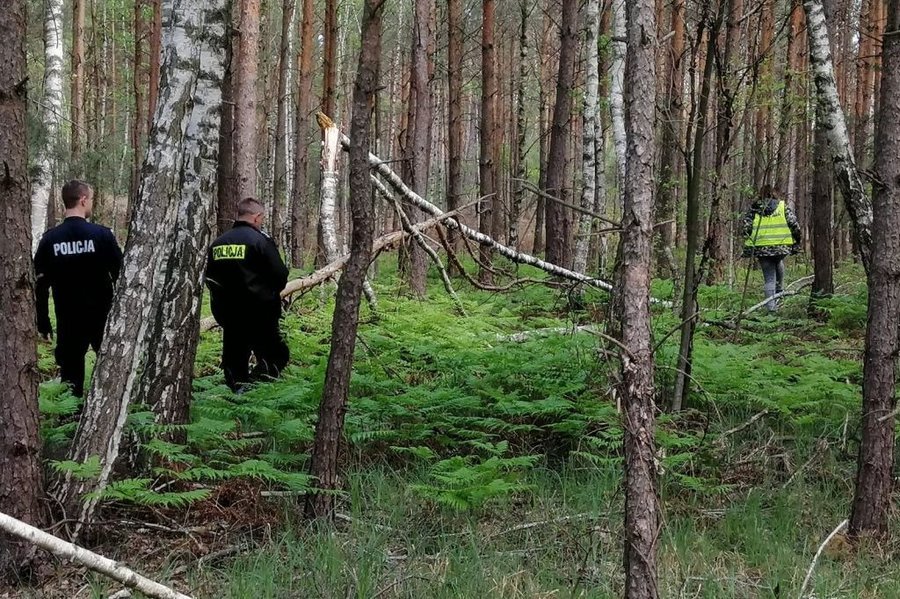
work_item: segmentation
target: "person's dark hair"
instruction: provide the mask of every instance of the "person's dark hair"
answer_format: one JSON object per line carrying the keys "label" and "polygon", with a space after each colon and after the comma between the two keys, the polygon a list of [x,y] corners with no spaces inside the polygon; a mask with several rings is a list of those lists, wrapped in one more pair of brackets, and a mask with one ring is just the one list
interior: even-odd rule
{"label": "person's dark hair", "polygon": [[774,187],[770,184],[764,184],[759,191],[759,199],[764,200],[772,198],[776,198],[777,200],[778,195]]}
{"label": "person's dark hair", "polygon": [[249,215],[256,215],[264,212],[264,205],[254,198],[248,197],[241,200],[237,203],[237,216],[240,218]]}
{"label": "person's dark hair", "polygon": [[88,196],[92,191],[92,187],[88,184],[82,181],[76,179],[70,181],[63,185],[62,190],[62,199],[66,209],[74,208],[82,197]]}

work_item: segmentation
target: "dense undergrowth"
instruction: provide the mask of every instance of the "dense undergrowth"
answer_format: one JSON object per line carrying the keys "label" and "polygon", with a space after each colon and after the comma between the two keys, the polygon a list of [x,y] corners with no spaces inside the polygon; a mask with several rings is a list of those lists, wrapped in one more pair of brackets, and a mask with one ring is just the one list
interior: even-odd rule
{"label": "dense undergrowth", "polygon": [[[503,295],[460,289],[469,316],[460,318],[435,280],[426,303],[406,298],[385,270],[378,279],[380,310],[377,319],[364,307],[346,426],[347,486],[341,498],[337,532],[304,526],[295,518],[297,498],[315,484],[304,474],[327,358],[331,307],[329,295],[313,292],[295,302],[284,321],[293,359],[283,378],[236,397],[227,390],[217,367],[221,336],[205,333],[198,353],[192,423],[183,429],[188,441],[176,445],[138,406],[130,422],[156,467],[114,484],[104,493],[109,511],[153,514],[187,526],[220,519],[243,531],[247,545],[237,557],[200,568],[182,554],[170,555],[161,565],[203,597],[610,597],[621,590],[621,426],[611,382],[616,368],[606,341],[587,331],[560,333],[559,328],[604,321],[605,297],[587,292],[583,309],[572,311],[566,293],[534,286]],[[796,595],[815,547],[848,510],[859,433],[860,351],[865,323],[865,287],[858,269],[845,268],[840,294],[826,303],[826,321],[809,321],[804,296],[788,298],[778,316],[752,314],[737,330],[717,325],[759,298],[755,272],[747,299],[726,287],[702,288],[703,324],[698,330],[690,408],[678,416],[660,415],[658,466],[666,518],[660,543],[662,597],[772,597]],[[831,551],[817,569],[816,597],[900,597],[900,578],[891,567],[894,546]],[[77,403],[51,383],[41,388],[44,431],[51,455],[60,455],[75,424],[63,424]],[[659,308],[654,318],[660,390],[671,388],[677,351],[676,315]],[[56,463],[56,467],[91,472],[91,465]],[[539,331],[522,342],[510,338],[521,331]],[[104,583],[88,577],[98,597]],[[661,282],[654,294],[672,294]]]}

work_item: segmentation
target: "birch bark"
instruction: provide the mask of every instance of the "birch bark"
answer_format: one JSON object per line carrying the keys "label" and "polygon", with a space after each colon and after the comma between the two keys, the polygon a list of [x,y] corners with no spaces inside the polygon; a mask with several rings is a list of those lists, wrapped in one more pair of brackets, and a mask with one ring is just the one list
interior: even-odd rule
{"label": "birch bark", "polygon": [[[584,39],[585,87],[583,110],[582,190],[580,206],[587,211],[596,209],[597,187],[597,167],[598,159],[602,160],[602,156],[598,156],[596,143],[598,126],[597,111],[599,84],[599,64],[598,41],[600,26],[600,0],[587,0],[584,9],[585,35]],[[575,272],[586,273],[592,220],[590,216],[583,212],[578,215],[573,269]]]}

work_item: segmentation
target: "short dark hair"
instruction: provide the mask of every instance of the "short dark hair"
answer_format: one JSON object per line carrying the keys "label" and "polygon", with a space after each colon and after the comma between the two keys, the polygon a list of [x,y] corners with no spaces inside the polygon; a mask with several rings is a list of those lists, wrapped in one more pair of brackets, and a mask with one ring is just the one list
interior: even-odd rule
{"label": "short dark hair", "polygon": [[70,209],[75,207],[81,198],[90,195],[92,191],[92,187],[84,181],[73,179],[63,185],[62,190],[62,199],[66,209]]}
{"label": "short dark hair", "polygon": [[777,198],[778,196],[777,192],[771,184],[764,184],[759,191],[759,195],[760,199],[764,199]]}
{"label": "short dark hair", "polygon": [[262,203],[256,199],[251,197],[248,197],[241,200],[237,203],[237,214],[238,218],[249,215],[255,215],[263,213],[265,209]]}

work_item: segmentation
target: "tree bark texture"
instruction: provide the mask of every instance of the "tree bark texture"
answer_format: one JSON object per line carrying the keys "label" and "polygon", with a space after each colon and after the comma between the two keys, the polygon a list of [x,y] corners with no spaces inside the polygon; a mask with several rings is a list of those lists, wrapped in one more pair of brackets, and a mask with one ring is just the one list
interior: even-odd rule
{"label": "tree bark texture", "polygon": [[[31,258],[31,233],[26,133],[26,1],[10,0],[4,7],[4,13],[0,21],[0,121],[0,161],[6,168],[0,182],[0,220],[5,232],[0,238],[0,377],[0,479],[0,506],[15,517],[37,527],[44,523],[42,467],[38,412],[38,381],[33,268]],[[15,579],[32,558],[33,548],[19,540],[0,535],[0,580],[8,577]]]}
{"label": "tree bark texture", "polygon": [[621,356],[621,380],[618,391],[623,406],[625,469],[625,598],[630,599],[653,599],[657,598],[657,546],[660,524],[655,461],[655,405],[654,364],[651,341],[650,313],[651,247],[653,228],[653,172],[657,153],[654,123],[657,84],[656,79],[655,41],[656,27],[653,0],[634,0],[627,3],[627,52],[625,68],[625,120],[627,135],[627,159],[624,198],[623,230],[620,251],[620,284],[617,300],[620,328],[620,340],[625,349]]}
{"label": "tree bark texture", "polygon": [[[591,211],[596,207],[598,161],[602,162],[603,156],[597,152],[596,140],[599,134],[602,138],[602,123],[597,117],[597,112],[599,85],[599,61],[598,40],[600,28],[600,0],[587,0],[584,9],[584,24],[585,28],[584,45],[586,74],[585,79],[585,90],[583,103],[582,186],[580,203],[582,210]],[[592,223],[592,217],[582,212],[577,217],[578,226],[576,235],[573,270],[577,272],[586,273]]]}
{"label": "tree bark texture", "polygon": [[[311,458],[310,474],[317,479],[319,489],[331,491],[339,488],[338,456],[343,429],[359,320],[359,309],[365,276],[371,260],[374,231],[374,211],[369,170],[370,122],[375,93],[378,83],[379,62],[381,53],[381,18],[384,0],[366,0],[359,60],[353,95],[353,110],[351,120],[351,133],[355,141],[350,148],[350,173],[352,229],[350,258],[339,282],[333,319],[331,347]],[[334,495],[327,493],[318,493],[307,496],[306,517],[332,517]]]}
{"label": "tree bark texture", "polygon": [[863,265],[868,272],[871,259],[873,216],[871,203],[866,195],[851,149],[844,115],[839,99],[829,44],[828,30],[821,0],[803,0],[806,14],[810,61],[817,93],[817,115],[821,115],[821,122],[828,144],[834,175],[852,222],[857,246]]}
{"label": "tree bark texture", "polygon": [[147,126],[148,133],[151,131],[159,95],[161,49],[162,31],[162,0],[150,0],[152,4],[152,18],[149,39],[149,72]]}
{"label": "tree bark texture", "polygon": [[[879,249],[873,253],[868,277],[869,301],[863,380],[862,432],[855,492],[850,523],[850,534],[874,533],[880,535],[887,533],[892,502],[895,425],[896,358],[900,348],[897,331],[900,324],[900,146],[896,143],[900,132],[900,37],[893,34],[883,37],[881,98],[875,138],[875,174],[873,212],[874,218],[873,245]],[[889,0],[886,32],[896,32],[900,27],[900,0]]]}
{"label": "tree bark texture", "polygon": [[221,86],[225,68],[226,22],[226,0],[175,0],[164,15],[165,31],[161,94],[134,212],[122,270],[93,379],[70,452],[70,458],[81,463],[96,455],[102,467],[97,479],[75,480],[68,474],[59,481],[57,494],[69,517],[78,519],[74,536],[91,521],[98,499],[81,500],[85,492],[103,492],[118,457],[130,404],[138,401],[153,406],[160,424],[184,423],[190,392],[202,289],[202,273],[209,243],[215,181],[221,101]]}
{"label": "tree bark texture", "polygon": [[[146,32],[143,9],[146,0],[134,0],[133,30],[134,46],[132,69],[132,86],[134,98],[134,112],[132,121],[131,136],[132,160],[129,193],[129,203],[126,218],[130,219],[133,206],[140,182],[140,168],[143,158],[144,130],[146,125],[144,108],[144,93],[145,87],[143,63],[143,44]],[[73,162],[78,163],[79,159],[75,149],[75,138],[73,134],[72,144],[73,150]],[[73,77],[73,99],[75,88],[75,82]],[[73,0],[78,3],[86,0]],[[73,117],[73,124],[77,122]],[[73,116],[75,108],[73,103]]]}
{"label": "tree bark texture", "polygon": [[238,52],[236,45],[236,30],[239,25],[240,0],[232,0],[232,9],[227,23],[226,44],[226,67],[222,84],[222,106],[220,122],[217,173],[217,195],[216,226],[217,236],[226,232],[233,224],[236,214],[237,190],[235,182],[234,147],[235,121],[235,109],[234,105],[236,56]]}
{"label": "tree bark texture", "polygon": [[[464,124],[462,116],[463,104],[463,71],[464,39],[465,33],[462,14],[462,0],[447,0],[448,31],[448,161],[447,202],[448,211],[453,211],[460,205],[463,189],[463,142]],[[448,240],[452,249],[456,251],[459,247],[458,237],[455,231],[451,231]]]}
{"label": "tree bark texture", "polygon": [[323,57],[322,111],[331,118],[337,118],[336,111],[336,90],[337,70],[336,47],[338,41],[337,18],[338,0],[325,0]]}
{"label": "tree bark texture", "polygon": [[515,127],[516,135],[516,179],[510,208],[507,243],[512,247],[518,249],[519,245],[519,222],[526,193],[525,182],[527,177],[526,114],[526,96],[528,67],[527,63],[528,53],[528,25],[529,7],[524,0],[520,4],[519,59],[519,67],[516,85],[516,123]]}
{"label": "tree bark texture", "polygon": [[626,56],[626,15],[625,0],[611,0],[611,6],[613,13],[613,28],[612,57],[610,75],[610,111],[612,126],[612,132],[616,157],[616,178],[618,194],[621,204],[623,200],[626,169],[626,152],[627,148],[624,109],[624,72]]}
{"label": "tree bark texture", "polygon": [[296,267],[302,266],[305,255],[308,250],[311,227],[311,204],[308,199],[309,118],[312,104],[312,87],[313,77],[312,64],[314,35],[313,22],[314,10],[312,0],[302,0],[302,14],[299,25],[300,48],[297,58],[297,86],[294,140],[294,166],[291,205],[291,247],[292,265]]}
{"label": "tree bark texture", "polygon": [[289,239],[290,228],[285,220],[285,215],[289,215],[288,200],[288,109],[289,102],[288,87],[288,77],[290,58],[290,44],[291,26],[293,22],[294,0],[283,0],[282,9],[282,22],[279,55],[276,127],[275,160],[274,168],[272,218],[271,229],[278,246],[285,248],[292,247],[285,242]]}
{"label": "tree bark texture", "polygon": [[[559,66],[551,130],[547,170],[544,191],[561,198],[566,185],[566,152],[571,132],[572,93],[574,82],[575,57],[577,48],[577,16],[578,4],[577,0],[562,0],[562,12],[560,34]],[[570,254],[570,217],[567,209],[558,203],[552,202],[545,206],[546,218],[546,255],[548,262],[567,267],[571,263]]]}
{"label": "tree bark texture", "polygon": [[[413,189],[419,193],[427,195],[428,187],[432,137],[431,133],[432,115],[432,103],[430,86],[431,72],[429,49],[433,44],[432,40],[434,33],[430,23],[435,0],[416,0],[412,37],[410,84],[410,104],[405,164],[407,169],[407,180]],[[408,282],[410,290],[414,296],[421,298],[426,295],[427,256],[414,240],[408,239],[406,243],[409,260]],[[413,223],[419,223],[423,218],[419,208],[408,206],[408,216]]]}
{"label": "tree bark texture", "polygon": [[[499,206],[497,189],[495,189],[497,166],[494,162],[493,142],[497,89],[497,76],[495,70],[496,63],[494,41],[495,17],[495,0],[482,0],[482,31],[481,50],[482,92],[481,96],[479,172],[479,229],[486,235],[492,235],[492,215],[495,203]],[[479,248],[479,260],[481,264],[479,271],[479,282],[489,286],[492,282],[491,248],[482,244]]]}
{"label": "tree bark texture", "polygon": [[240,2],[240,20],[238,37],[239,47],[237,61],[233,72],[234,106],[234,128],[233,155],[237,201],[249,197],[257,197],[257,98],[258,50],[260,31],[260,0],[234,0]]}
{"label": "tree bark texture", "polygon": [[63,0],[48,0],[45,4],[44,29],[44,49],[45,65],[41,113],[46,135],[44,144],[38,148],[36,157],[37,169],[32,180],[31,213],[32,253],[36,251],[37,245],[47,226],[47,211],[53,196],[57,159],[60,148],[64,93],[62,76],[64,56],[63,21]]}
{"label": "tree bark texture", "polygon": [[[71,88],[70,93],[72,134],[71,135],[71,146],[72,162],[77,170],[82,169],[80,165],[83,141],[86,131],[84,109],[84,73],[85,51],[84,47],[85,5],[88,0],[73,0],[72,5],[73,16],[71,72]],[[137,5],[140,0],[135,0]]]}

